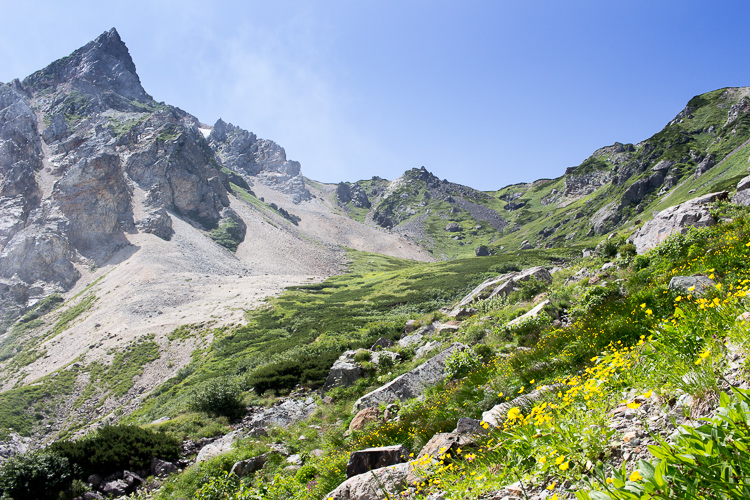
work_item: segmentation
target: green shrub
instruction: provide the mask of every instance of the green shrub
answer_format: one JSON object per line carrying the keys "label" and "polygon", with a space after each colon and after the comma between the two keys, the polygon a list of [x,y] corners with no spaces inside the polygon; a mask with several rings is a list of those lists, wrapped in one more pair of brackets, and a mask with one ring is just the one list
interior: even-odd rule
{"label": "green shrub", "polygon": [[445,369],[446,379],[450,380],[464,377],[481,364],[481,357],[473,350],[469,349],[465,349],[460,351],[456,351],[449,355],[445,362]]}
{"label": "green shrub", "polygon": [[277,395],[284,391],[290,390],[300,383],[304,383],[313,386],[322,386],[333,364],[339,355],[339,351],[329,351],[318,355],[306,355],[292,361],[280,361],[263,366],[252,372],[247,379],[247,384],[255,389],[257,394],[261,394],[272,389]]}
{"label": "green shrub", "polygon": [[357,362],[366,362],[371,360],[371,352],[367,350],[363,349],[359,349],[354,356],[354,361]]}
{"label": "green shrub", "polygon": [[474,351],[481,359],[485,363],[491,360],[495,355],[495,353],[492,347],[486,344],[478,344],[473,347]]}
{"label": "green shrub", "polygon": [[78,471],[76,467],[71,465],[70,460],[58,453],[48,450],[42,450],[12,457],[6,460],[0,467],[0,492],[2,492],[2,499],[23,500],[36,500],[55,497],[57,493],[68,488]]}
{"label": "green shrub", "polygon": [[519,291],[513,293],[519,294],[521,300],[527,301],[532,299],[541,293],[547,290],[549,286],[546,282],[539,280],[532,276],[527,280],[516,283]]}
{"label": "green shrub", "polygon": [[635,245],[631,243],[627,243],[620,246],[617,251],[621,256],[626,257],[635,257],[637,253]]}
{"label": "green shrub", "polygon": [[226,378],[212,379],[198,387],[192,394],[189,400],[189,407],[193,410],[207,413],[216,416],[224,416],[232,419],[240,417],[245,414],[245,408],[242,402],[241,395],[241,390],[235,382]]}
{"label": "green shrub", "polygon": [[303,465],[295,474],[295,478],[298,482],[302,484],[306,484],[315,478],[318,474],[317,468],[313,465]]}
{"label": "green shrub", "polygon": [[217,243],[233,252],[235,252],[238,246],[243,240],[245,235],[243,230],[236,221],[228,217],[222,221],[220,225],[209,233],[209,237]]}
{"label": "green shrub", "polygon": [[180,449],[180,442],[162,432],[156,432],[136,426],[118,425],[103,427],[94,434],[76,441],[57,441],[48,448],[79,468],[83,478],[95,473],[104,476],[123,470],[145,470],[149,468],[153,458],[176,460]]}

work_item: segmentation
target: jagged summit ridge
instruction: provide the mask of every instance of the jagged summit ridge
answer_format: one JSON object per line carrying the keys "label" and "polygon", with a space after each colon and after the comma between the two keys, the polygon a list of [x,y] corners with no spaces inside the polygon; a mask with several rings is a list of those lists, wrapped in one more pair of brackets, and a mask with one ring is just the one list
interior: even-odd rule
{"label": "jagged summit ridge", "polygon": [[310,192],[306,189],[301,172],[301,165],[298,161],[287,160],[285,149],[272,141],[258,138],[254,133],[245,130],[230,123],[226,123],[220,118],[213,127],[207,139],[225,166],[238,173],[251,185],[254,179],[289,195],[294,203],[299,203],[304,200],[310,199]]}
{"label": "jagged summit ridge", "polygon": [[142,87],[133,61],[127,48],[114,27],[98,37],[93,41],[78,49],[71,54],[52,63],[45,68],[32,74],[23,80],[23,86],[38,90],[49,88],[56,90],[59,85],[69,85],[71,90],[76,90],[87,94],[98,95],[105,92],[111,92],[127,99],[145,103],[153,100]]}

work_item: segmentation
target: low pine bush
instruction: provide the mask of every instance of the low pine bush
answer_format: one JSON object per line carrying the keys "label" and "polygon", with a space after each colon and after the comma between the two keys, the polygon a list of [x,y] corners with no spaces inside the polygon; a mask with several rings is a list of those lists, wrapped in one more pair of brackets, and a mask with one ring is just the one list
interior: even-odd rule
{"label": "low pine bush", "polygon": [[181,443],[176,439],[162,432],[156,432],[135,426],[118,425],[103,427],[94,434],[76,441],[59,441],[52,444],[48,450],[77,467],[81,477],[85,478],[92,474],[108,475],[115,472],[125,470],[148,470],[153,457],[172,461],[177,459]]}

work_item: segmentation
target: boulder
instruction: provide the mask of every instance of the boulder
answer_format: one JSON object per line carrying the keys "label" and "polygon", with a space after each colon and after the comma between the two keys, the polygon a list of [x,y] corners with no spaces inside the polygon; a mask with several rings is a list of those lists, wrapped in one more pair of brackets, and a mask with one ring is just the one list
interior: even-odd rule
{"label": "boulder", "polygon": [[392,340],[381,337],[372,345],[371,350],[374,351],[378,350],[380,348],[388,348],[394,346],[394,342]]}
{"label": "boulder", "polygon": [[444,380],[445,361],[451,353],[467,348],[463,344],[455,343],[448,348],[414,369],[402,375],[385,385],[359,398],[354,404],[353,408],[357,411],[369,407],[376,407],[380,405],[408,399],[421,395],[426,388]]}
{"label": "boulder", "polygon": [[463,319],[471,316],[477,313],[479,311],[474,308],[461,308],[457,308],[452,310],[447,316],[458,319]]}
{"label": "boulder", "polygon": [[746,206],[750,206],[750,190],[746,189],[745,190],[739,191],[732,197],[732,203],[739,205]]}
{"label": "boulder", "polygon": [[422,449],[418,456],[418,460],[429,456],[431,460],[438,461],[442,461],[446,462],[452,458],[456,458],[460,456],[457,449],[468,447],[473,445],[473,440],[470,436],[454,433],[438,433],[433,436]]}
{"label": "boulder", "polygon": [[480,257],[485,256],[489,256],[490,252],[488,248],[484,245],[479,245],[475,250],[475,256]]}
{"label": "boulder", "polygon": [[441,345],[441,341],[434,341],[428,342],[414,351],[414,359],[418,360],[424,357],[432,351]]}
{"label": "boulder", "polygon": [[536,402],[545,394],[550,391],[558,390],[559,385],[543,386],[525,395],[517,397],[512,400],[497,405],[482,414],[482,421],[494,427],[500,427],[504,422],[510,409],[516,407],[522,411],[526,411],[533,407]]}
{"label": "boulder", "polygon": [[177,472],[178,468],[174,463],[163,460],[158,458],[153,458],[151,464],[151,474],[154,476],[166,476]]}
{"label": "boulder", "polygon": [[691,276],[675,276],[670,280],[669,289],[675,291],[696,296],[702,295],[704,293],[715,286],[715,282],[711,279],[702,275],[695,275]]}
{"label": "boulder", "polygon": [[424,336],[418,333],[414,333],[401,338],[398,342],[399,347],[408,347],[412,345],[418,344]]}
{"label": "boulder", "polygon": [[114,497],[118,497],[126,495],[129,491],[128,485],[122,478],[117,480],[111,481],[104,484],[102,488],[102,492],[106,495]]}
{"label": "boulder", "polygon": [[199,452],[196,458],[196,463],[199,463],[213,457],[230,451],[235,440],[239,439],[240,436],[238,431],[232,431],[213,442],[204,446]]}
{"label": "boulder", "polygon": [[352,452],[346,467],[346,474],[348,478],[384,467],[406,462],[408,461],[409,452],[403,445],[396,445],[394,446],[377,447]]}
{"label": "boulder", "polygon": [[747,176],[738,182],[736,189],[738,192],[750,189],[750,176]]}
{"label": "boulder", "polygon": [[334,490],[324,496],[325,500],[383,500],[389,498],[396,498],[399,492],[406,488],[410,481],[410,462],[376,469],[366,474],[361,474],[348,479]]}
{"label": "boulder", "polygon": [[333,365],[330,370],[321,392],[324,393],[335,387],[347,387],[352,385],[364,375],[364,370],[358,363],[354,362],[353,358],[357,351],[346,351]]}
{"label": "boulder", "polygon": [[81,498],[84,500],[104,500],[104,498],[100,493],[93,491],[88,491],[83,494]]}
{"label": "boulder", "polygon": [[378,408],[374,407],[367,407],[357,413],[350,423],[349,427],[349,431],[360,431],[364,429],[366,425],[372,422],[376,422],[380,420],[380,412]]}
{"label": "boulder", "polygon": [[685,234],[690,227],[704,227],[714,225],[716,222],[705,205],[720,199],[726,199],[728,193],[724,191],[702,196],[664,210],[655,215],[653,219],[644,224],[640,229],[633,234],[629,240],[635,245],[638,254],[642,254],[654,248],[672,234],[678,233]]}
{"label": "boulder", "polygon": [[548,305],[552,303],[548,299],[541,302],[529,311],[521,316],[514,319],[507,324],[506,327],[511,327],[523,322],[529,319],[534,318],[542,314],[544,309]]}
{"label": "boulder", "polygon": [[452,434],[463,435],[488,434],[488,430],[481,426],[481,422],[477,420],[471,418],[465,417],[460,417],[457,422],[456,428]]}
{"label": "boulder", "polygon": [[123,472],[123,479],[128,487],[129,491],[133,491],[144,482],[144,479],[137,474],[133,472],[127,470]]}
{"label": "boulder", "polygon": [[480,284],[459,302],[455,309],[463,308],[476,300],[480,300],[485,298],[491,294],[495,287],[511,278],[516,273],[507,273],[487,280]]}
{"label": "boulder", "polygon": [[450,232],[459,232],[461,229],[459,224],[454,222],[452,222],[446,225],[445,231]]}
{"label": "boulder", "polygon": [[282,400],[270,408],[258,407],[252,407],[250,410],[251,414],[245,418],[245,425],[250,431],[251,436],[265,435],[265,429],[271,426],[276,426],[285,428],[295,422],[304,420],[310,417],[317,407],[317,403],[313,397],[299,398],[292,398],[290,397]]}
{"label": "boulder", "polygon": [[161,239],[169,241],[174,233],[172,226],[172,220],[170,216],[163,207],[159,207],[153,209],[145,214],[143,218],[136,222],[136,227],[141,231],[155,235]]}
{"label": "boulder", "polygon": [[267,460],[267,453],[259,456],[236,462],[232,467],[230,473],[235,475],[241,478],[247,476],[252,473],[263,468]]}

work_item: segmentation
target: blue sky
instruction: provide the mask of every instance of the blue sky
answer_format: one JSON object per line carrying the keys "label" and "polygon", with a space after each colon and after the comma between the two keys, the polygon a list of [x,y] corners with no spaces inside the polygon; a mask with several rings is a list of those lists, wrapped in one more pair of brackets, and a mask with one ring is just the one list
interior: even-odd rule
{"label": "blue sky", "polygon": [[750,3],[745,0],[643,0],[389,1],[293,1],[199,1],[59,2],[0,0],[3,24],[0,34],[0,82],[24,77],[72,51],[115,26],[130,50],[145,89],[156,99],[180,107],[212,125],[219,117],[282,144],[289,158],[301,161],[303,175],[325,182],[352,181],[378,175],[392,180],[409,168],[424,166],[440,177],[484,190],[561,175],[566,167],[579,164],[597,148],[617,142],[639,142],[661,129],[695,95],[722,87],[750,85],[749,43]]}

